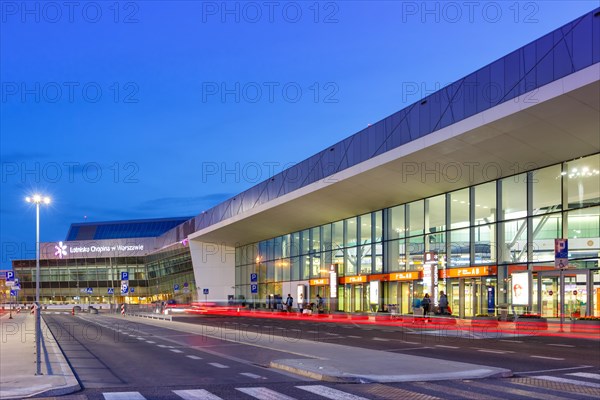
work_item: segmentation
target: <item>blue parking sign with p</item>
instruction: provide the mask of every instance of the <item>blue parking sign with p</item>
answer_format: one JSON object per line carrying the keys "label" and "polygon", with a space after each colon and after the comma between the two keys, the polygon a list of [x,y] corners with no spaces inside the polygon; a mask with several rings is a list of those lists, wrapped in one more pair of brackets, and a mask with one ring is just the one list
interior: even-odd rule
{"label": "blue parking sign with p", "polygon": [[121,272],[121,280],[128,280],[128,272]]}
{"label": "blue parking sign with p", "polygon": [[6,281],[14,281],[14,271],[6,271],[5,275],[6,279]]}
{"label": "blue parking sign with p", "polygon": [[251,286],[250,284],[251,292],[252,293],[258,293],[258,285],[256,284],[252,284]]}
{"label": "blue parking sign with p", "polygon": [[250,281],[253,282],[257,282],[258,278],[257,273],[251,273],[250,276]]}

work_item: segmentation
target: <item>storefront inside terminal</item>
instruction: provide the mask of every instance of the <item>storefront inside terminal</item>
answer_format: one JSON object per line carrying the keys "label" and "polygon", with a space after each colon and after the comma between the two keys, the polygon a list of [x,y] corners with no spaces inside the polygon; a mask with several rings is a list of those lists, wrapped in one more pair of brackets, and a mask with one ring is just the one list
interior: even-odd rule
{"label": "storefront inside terminal", "polygon": [[[554,239],[568,238],[569,251],[565,274],[565,310],[574,314],[600,315],[598,307],[600,292],[599,268],[600,248],[600,155],[596,154],[565,162],[383,209],[312,227],[236,248],[236,295],[255,301],[258,307],[269,294],[286,294],[298,285],[306,288],[307,303],[314,303],[317,294],[323,298],[329,311],[358,312],[388,311],[391,307],[401,313],[411,313],[416,300],[428,293],[436,307],[440,291],[446,292],[453,316],[498,315],[499,307],[517,305],[521,312],[534,312],[549,316],[558,316],[561,301],[554,261]],[[528,271],[532,274],[532,285],[527,288],[531,301],[523,306],[513,301],[513,272]],[[256,275],[256,293],[252,293],[250,277]]]}

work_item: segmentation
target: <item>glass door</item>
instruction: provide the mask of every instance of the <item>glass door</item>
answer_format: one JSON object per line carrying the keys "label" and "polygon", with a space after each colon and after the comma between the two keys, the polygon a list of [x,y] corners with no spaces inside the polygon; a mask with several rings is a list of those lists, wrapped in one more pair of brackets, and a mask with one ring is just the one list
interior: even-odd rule
{"label": "glass door", "polygon": [[464,279],[464,317],[474,317],[474,301],[476,297],[476,286],[472,280],[468,279]]}
{"label": "glass door", "polygon": [[363,285],[361,284],[356,284],[358,285],[353,285],[353,310],[351,310],[355,312],[359,312],[363,311],[362,303],[363,297]]}
{"label": "glass door", "polygon": [[448,286],[450,289],[447,294],[450,308],[451,314],[456,315],[461,315],[460,308],[460,287],[459,282],[455,280],[456,281],[451,281],[453,282],[448,281]]}

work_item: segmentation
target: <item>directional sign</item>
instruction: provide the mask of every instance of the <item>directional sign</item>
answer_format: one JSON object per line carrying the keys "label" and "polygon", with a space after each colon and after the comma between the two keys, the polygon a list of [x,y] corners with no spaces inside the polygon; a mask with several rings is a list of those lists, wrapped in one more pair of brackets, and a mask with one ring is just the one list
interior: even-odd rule
{"label": "directional sign", "polygon": [[114,294],[114,288],[110,287],[107,289],[107,294]]}
{"label": "directional sign", "polygon": [[251,289],[251,293],[255,294],[258,293],[258,285],[256,284],[252,284],[250,285]]}
{"label": "directional sign", "polygon": [[252,282],[256,282],[258,281],[258,277],[257,273],[251,273],[250,276],[250,281]]}
{"label": "directional sign", "polygon": [[129,272],[121,272],[121,280],[123,281],[127,281],[129,280],[128,273]]}
{"label": "directional sign", "polygon": [[208,288],[204,288],[203,290],[203,294],[206,295],[210,294],[209,293],[209,289]]}
{"label": "directional sign", "polygon": [[122,280],[121,283],[121,294],[128,294],[129,290],[128,280]]}

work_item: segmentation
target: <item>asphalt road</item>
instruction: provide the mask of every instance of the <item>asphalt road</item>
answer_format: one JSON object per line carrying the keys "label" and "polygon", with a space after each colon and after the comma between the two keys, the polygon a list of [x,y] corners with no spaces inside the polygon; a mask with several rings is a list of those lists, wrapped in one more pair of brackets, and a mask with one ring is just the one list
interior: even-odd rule
{"label": "asphalt road", "polygon": [[[587,399],[600,397],[600,351],[598,342],[542,336],[476,338],[467,334],[348,324],[338,325],[291,320],[219,317],[177,316],[176,320],[202,325],[206,333],[217,338],[187,333],[137,322],[127,322],[113,316],[83,314],[79,316],[49,314],[44,316],[84,389],[80,393],[62,397],[66,400],[109,399],[267,399],[434,399]],[[516,377],[508,379],[465,380],[390,384],[334,384],[310,380],[268,368],[270,360],[290,357],[286,353],[234,343],[235,337],[218,337],[223,327],[236,330],[240,335],[267,334],[364,347],[428,357],[427,362],[443,359],[509,368],[516,372]]]}
{"label": "asphalt road", "polygon": [[260,319],[240,317],[210,317],[179,315],[173,320],[205,325],[207,332],[218,333],[221,328],[235,329],[241,332],[261,332],[270,334],[316,341],[320,341],[394,352],[404,352],[408,354],[431,358],[465,362],[511,369],[515,374],[524,376],[543,370],[554,370],[600,368],[600,345],[598,341],[552,336],[547,336],[542,332],[531,331],[524,335],[507,335],[492,331],[485,333],[469,330],[413,328],[370,325],[347,323],[341,324],[283,319]]}

